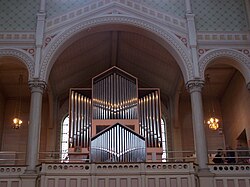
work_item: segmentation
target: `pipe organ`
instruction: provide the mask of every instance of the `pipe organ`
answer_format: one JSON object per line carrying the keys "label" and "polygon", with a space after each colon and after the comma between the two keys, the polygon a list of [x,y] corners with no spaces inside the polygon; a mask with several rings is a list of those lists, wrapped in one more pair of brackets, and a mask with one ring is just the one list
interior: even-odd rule
{"label": "pipe organ", "polygon": [[96,162],[140,162],[145,161],[145,148],[146,150],[145,142],[145,138],[137,134],[133,131],[125,126],[122,125],[118,123],[104,130],[103,132],[92,138],[91,145],[91,159]]}
{"label": "pipe organ", "polygon": [[139,162],[151,160],[153,154],[161,156],[162,152],[161,116],[160,103],[160,94],[159,89],[138,89],[138,83],[137,78],[116,67],[113,67],[91,79],[92,80],[92,88],[88,89],[78,88],[74,88],[70,89],[70,109],[69,113],[70,121],[69,150],[69,155],[70,159],[79,158],[90,158],[91,162]]}

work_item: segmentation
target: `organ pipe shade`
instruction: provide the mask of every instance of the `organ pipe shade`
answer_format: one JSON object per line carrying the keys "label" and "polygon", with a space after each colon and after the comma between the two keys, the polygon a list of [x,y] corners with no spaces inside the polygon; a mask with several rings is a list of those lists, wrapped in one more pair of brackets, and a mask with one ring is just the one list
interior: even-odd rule
{"label": "organ pipe shade", "polygon": [[161,123],[161,117],[160,104],[159,91],[155,90],[139,99],[139,113],[140,135],[141,135],[146,138],[146,141],[147,147],[162,147]]}
{"label": "organ pipe shade", "polygon": [[91,103],[91,99],[76,91],[71,90],[70,95],[70,113],[69,117],[70,119],[69,140],[69,147],[81,147],[85,148],[89,147],[90,132],[91,118],[91,114],[92,108]]}
{"label": "organ pipe shade", "polygon": [[106,76],[101,79],[94,81],[93,86],[93,119],[136,119],[138,116],[138,110],[137,101],[138,103],[137,94],[137,87],[136,82],[117,72],[112,72]]}
{"label": "organ pipe shade", "polygon": [[145,138],[137,134],[129,128],[118,123],[101,132],[91,139],[91,161],[94,162],[144,162],[146,159],[146,153]]}

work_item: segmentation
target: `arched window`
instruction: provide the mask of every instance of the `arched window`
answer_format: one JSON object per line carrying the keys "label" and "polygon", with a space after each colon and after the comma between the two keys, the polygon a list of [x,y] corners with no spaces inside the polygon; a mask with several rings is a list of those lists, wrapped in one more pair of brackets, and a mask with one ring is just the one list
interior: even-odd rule
{"label": "arched window", "polygon": [[166,125],[165,121],[162,117],[161,119],[161,123],[162,139],[162,146],[163,150],[162,159],[163,162],[166,162],[167,156],[167,138]]}
{"label": "arched window", "polygon": [[68,115],[63,119],[61,129],[61,139],[60,143],[61,149],[60,147],[61,153],[61,160],[66,160],[68,157],[68,148],[69,132],[69,115]]}

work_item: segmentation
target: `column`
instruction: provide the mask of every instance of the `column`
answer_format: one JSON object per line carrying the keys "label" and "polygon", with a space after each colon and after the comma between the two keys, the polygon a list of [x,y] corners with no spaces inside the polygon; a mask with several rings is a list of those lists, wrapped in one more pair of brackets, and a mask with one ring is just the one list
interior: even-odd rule
{"label": "column", "polygon": [[40,141],[40,136],[41,118],[42,102],[42,98],[43,92],[46,86],[45,82],[37,80],[34,80],[29,82],[29,84],[31,91],[30,115],[29,120],[29,129],[27,146],[26,159],[26,164],[27,166],[26,173],[36,173],[36,166],[38,162],[38,156]]}
{"label": "column", "polygon": [[[246,130],[246,135],[248,146],[249,149],[250,147],[250,127],[247,127]],[[248,89],[250,95],[250,81],[247,85],[247,89]]]}
{"label": "column", "polygon": [[208,159],[208,155],[206,139],[205,135],[204,124],[203,110],[202,101],[202,97],[201,92],[204,85],[204,81],[200,80],[192,80],[187,82],[186,86],[190,93],[191,99],[192,115],[193,125],[195,149],[196,151],[197,161],[199,166],[199,170],[208,170],[208,165],[207,167]]}

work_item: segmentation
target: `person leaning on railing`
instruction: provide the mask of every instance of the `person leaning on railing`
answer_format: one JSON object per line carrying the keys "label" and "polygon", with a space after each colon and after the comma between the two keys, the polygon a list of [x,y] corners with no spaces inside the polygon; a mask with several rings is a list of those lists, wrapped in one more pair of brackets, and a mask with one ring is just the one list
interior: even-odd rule
{"label": "person leaning on railing", "polygon": [[223,154],[222,149],[218,149],[216,154],[212,161],[217,164],[220,163],[224,163],[223,156]]}

